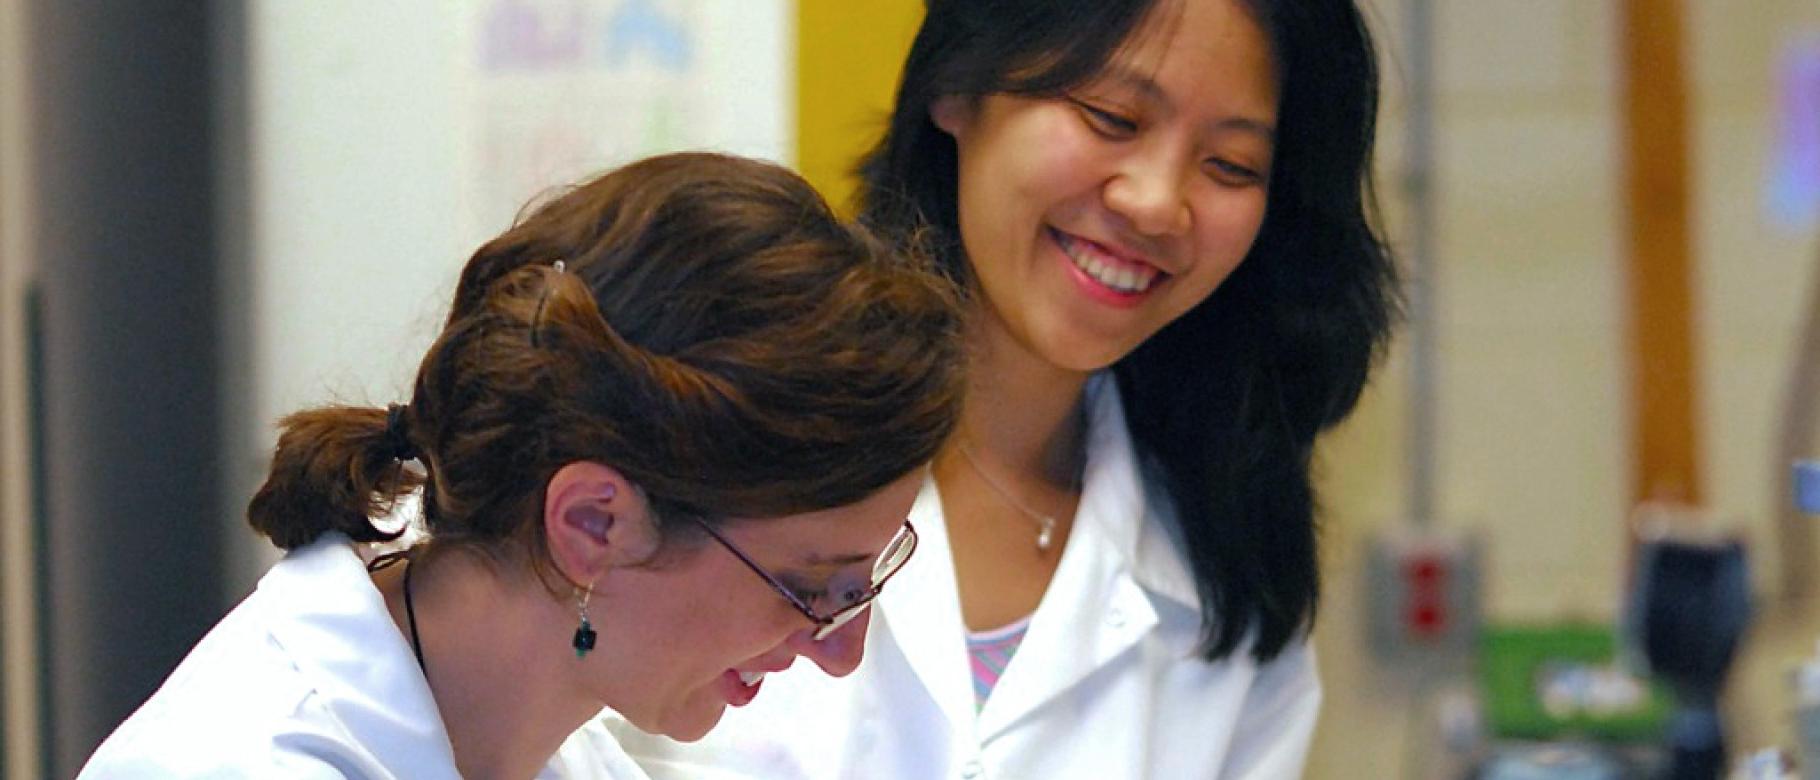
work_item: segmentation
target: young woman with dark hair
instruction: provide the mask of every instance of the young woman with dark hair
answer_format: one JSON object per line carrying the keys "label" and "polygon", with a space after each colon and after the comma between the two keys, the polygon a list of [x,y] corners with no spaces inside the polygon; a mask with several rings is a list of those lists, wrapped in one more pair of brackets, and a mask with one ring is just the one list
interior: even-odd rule
{"label": "young woman with dark hair", "polygon": [[[447,323],[420,365],[409,402],[388,408],[320,407],[285,418],[269,476],[247,510],[252,526],[289,553],[91,758],[83,778],[200,776],[426,778],[643,777],[593,719],[604,707],[649,732],[693,740],[759,694],[763,676],[804,655],[830,675],[848,675],[861,659],[871,600],[915,549],[916,531],[905,519],[929,461],[955,425],[963,392],[960,309],[951,284],[834,215],[803,180],[774,165],[705,153],[639,161],[572,189],[477,251],[463,271]],[[396,539],[399,531],[373,520],[419,489],[426,542],[367,563],[364,543]]]}
{"label": "young woman with dark hair", "polygon": [[1320,701],[1308,636],[1319,592],[1315,495],[1310,472],[1315,439],[1353,409],[1397,313],[1393,263],[1372,224],[1370,169],[1378,77],[1370,35],[1352,0],[932,0],[907,62],[886,136],[862,162],[861,220],[892,239],[925,244],[970,295],[968,402],[956,438],[939,454],[913,515],[926,551],[902,573],[907,597],[882,600],[864,668],[832,685],[798,674],[697,746],[629,735],[626,747],[656,775],[845,778],[1279,778],[1300,774]]}

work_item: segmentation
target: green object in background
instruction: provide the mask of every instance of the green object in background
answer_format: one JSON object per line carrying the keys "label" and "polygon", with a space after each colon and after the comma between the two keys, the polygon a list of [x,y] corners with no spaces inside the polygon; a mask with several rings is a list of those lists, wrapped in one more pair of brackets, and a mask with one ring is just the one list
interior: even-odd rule
{"label": "green object in background", "polygon": [[1565,738],[1582,738],[1605,742],[1628,742],[1660,739],[1673,704],[1667,691],[1645,678],[1635,677],[1618,663],[1614,631],[1606,625],[1566,624],[1553,626],[1488,626],[1481,638],[1480,676],[1487,723],[1494,739],[1549,740]]}

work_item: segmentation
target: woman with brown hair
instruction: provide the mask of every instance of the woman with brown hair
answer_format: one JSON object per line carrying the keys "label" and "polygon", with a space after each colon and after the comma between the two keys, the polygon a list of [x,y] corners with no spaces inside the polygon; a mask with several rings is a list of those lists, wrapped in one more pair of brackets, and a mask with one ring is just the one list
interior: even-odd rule
{"label": "woman with brown hair", "polygon": [[[268,479],[249,504],[250,524],[289,553],[93,756],[82,777],[202,776],[413,777],[643,776],[597,727],[571,736],[604,707],[648,731],[690,741],[758,694],[763,676],[805,656],[831,676],[851,673],[862,656],[869,603],[916,546],[907,515],[927,464],[956,421],[962,389],[957,304],[945,284],[834,215],[804,181],[774,165],[717,155],[684,153],[634,163],[567,192],[478,250],[463,270],[448,321],[420,365],[409,402],[387,408],[323,407],[285,418]],[[365,564],[364,546],[400,537],[377,518],[420,489],[425,542]]]}
{"label": "woman with brown hair", "polygon": [[911,514],[925,546],[876,613],[865,667],[843,681],[791,674],[701,742],[684,746],[622,730],[624,747],[660,778],[1069,778],[1274,780],[1301,776],[1322,697],[1309,637],[1320,596],[1315,442],[1353,410],[1397,317],[1396,271],[1373,218],[1371,167],[1379,78],[1372,36],[1356,0],[928,0],[885,132],[861,163],[860,220],[883,235],[923,242],[967,295],[969,382],[964,416]]}

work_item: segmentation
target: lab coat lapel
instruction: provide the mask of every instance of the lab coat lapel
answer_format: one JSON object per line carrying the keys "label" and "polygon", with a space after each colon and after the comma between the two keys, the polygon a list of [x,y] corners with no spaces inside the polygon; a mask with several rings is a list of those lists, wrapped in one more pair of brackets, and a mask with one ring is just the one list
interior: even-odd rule
{"label": "lab coat lapel", "polygon": [[1104,541],[1082,538],[1098,532],[1089,526],[1077,526],[1062,564],[1044,600],[1056,604],[1050,609],[1039,608],[1017,653],[989,697],[978,718],[981,739],[988,742],[1027,715],[1062,695],[1136,646],[1157,623],[1157,615],[1146,594],[1129,575],[1122,562],[1104,548]]}
{"label": "lab coat lapel", "polygon": [[382,598],[345,535],[330,534],[310,545],[291,552],[259,582],[259,596],[271,600],[271,637],[294,661],[299,671],[322,696],[324,704],[349,734],[360,735],[360,741],[394,777],[457,777],[452,750],[432,696],[407,643],[390,618]]}
{"label": "lab coat lapel", "polygon": [[1083,474],[1082,495],[1062,560],[1032,619],[1023,642],[980,712],[980,733],[987,741],[1133,647],[1157,622],[1156,612],[1130,573],[1129,553],[1144,506],[1142,490],[1133,467],[1114,388],[1107,377],[1096,377],[1088,389],[1089,406],[1087,460]]}
{"label": "lab coat lapel", "polygon": [[[965,630],[958,607],[959,596],[950,543],[942,515],[940,495],[932,478],[926,480],[910,514],[919,536],[918,549],[879,598],[876,609],[913,672],[931,698],[956,728],[971,732],[973,721],[973,695],[965,644]],[[887,634],[874,629],[874,637]],[[868,660],[878,656],[868,651]]]}
{"label": "lab coat lapel", "polygon": [[[1081,499],[1062,561],[1033,618],[1023,642],[980,713],[980,735],[987,741],[1131,650],[1161,623],[1154,595],[1193,603],[1193,586],[1163,527],[1165,521],[1146,498],[1145,486],[1124,420],[1121,400],[1111,374],[1103,373],[1091,379],[1085,393],[1088,406],[1088,444]],[[1188,651],[1192,641],[1191,633],[1174,624],[1165,627],[1163,639],[1171,650]]]}

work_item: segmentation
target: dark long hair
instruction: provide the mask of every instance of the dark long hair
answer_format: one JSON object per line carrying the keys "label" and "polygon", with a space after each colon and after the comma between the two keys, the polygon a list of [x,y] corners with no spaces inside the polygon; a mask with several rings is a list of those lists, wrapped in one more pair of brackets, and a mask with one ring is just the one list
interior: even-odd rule
{"label": "dark long hair", "polygon": [[[640,161],[585,183],[545,204],[475,253],[462,272],[447,323],[421,363],[412,395],[389,428],[386,410],[340,407],[306,410],[284,419],[270,474],[247,510],[252,526],[288,550],[337,529],[360,541],[393,538],[370,519],[421,483],[425,520],[432,541],[529,552],[533,568],[548,573],[540,512],[544,484],[564,464],[584,460],[611,464],[644,490],[659,518],[771,517],[836,507],[862,499],[927,462],[955,424],[963,392],[959,305],[951,284],[857,226],[842,223],[804,180],[776,165],[712,154],[677,154]],[[400,454],[421,460],[423,475],[400,466]],[[671,522],[666,535],[693,526]]]}
{"label": "dark long hair", "polygon": [[[1208,298],[1113,366],[1140,459],[1153,465],[1177,512],[1202,601],[1204,657],[1227,657],[1249,637],[1257,658],[1270,659],[1312,624],[1319,597],[1316,504],[1310,473],[1314,437],[1350,414],[1385,343],[1398,310],[1395,267],[1373,224],[1376,214],[1370,171],[1379,78],[1370,34],[1352,0],[1239,0],[1271,40],[1279,78],[1278,124],[1266,217],[1247,258]],[[1169,2],[1162,0],[929,0],[927,16],[909,54],[886,136],[861,162],[861,222],[899,240],[918,235],[953,279],[971,280],[958,228],[956,143],[929,120],[929,107],[937,97],[1006,93],[1053,97],[1088,81]]]}

